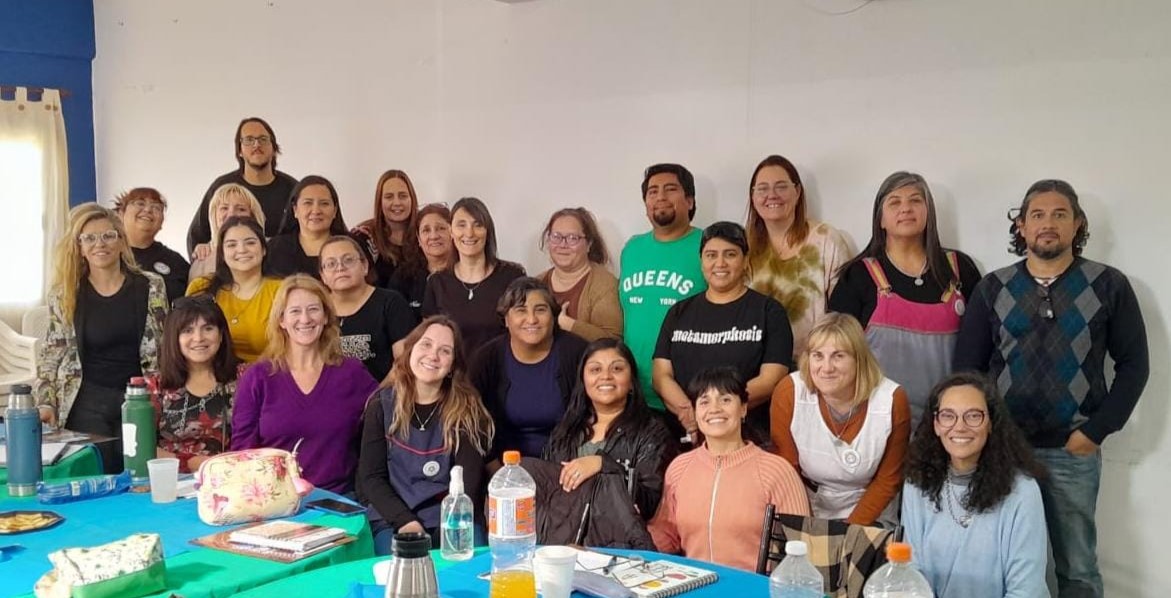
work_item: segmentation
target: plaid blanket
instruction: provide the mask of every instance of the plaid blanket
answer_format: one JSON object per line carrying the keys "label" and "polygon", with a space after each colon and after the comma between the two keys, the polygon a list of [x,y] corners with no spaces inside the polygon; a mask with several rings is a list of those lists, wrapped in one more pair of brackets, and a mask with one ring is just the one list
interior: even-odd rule
{"label": "plaid blanket", "polygon": [[[868,576],[886,563],[885,549],[887,544],[901,536],[901,528],[891,529],[849,524],[843,520],[832,520],[784,514],[775,514],[769,520],[767,555],[784,555],[784,543],[789,540],[801,540],[807,544],[809,560],[822,574],[827,583],[828,595],[834,598],[861,598],[864,584]],[[760,569],[770,569],[770,558],[762,558]]]}

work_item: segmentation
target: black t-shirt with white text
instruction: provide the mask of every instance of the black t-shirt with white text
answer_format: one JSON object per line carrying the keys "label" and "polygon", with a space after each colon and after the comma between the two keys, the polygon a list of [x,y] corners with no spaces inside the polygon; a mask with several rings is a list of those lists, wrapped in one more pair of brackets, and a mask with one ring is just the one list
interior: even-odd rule
{"label": "black t-shirt with white text", "polygon": [[372,294],[357,312],[349,316],[340,317],[342,354],[362,361],[375,380],[382,381],[390,370],[393,359],[392,350],[393,344],[407,335],[417,323],[416,315],[402,295],[392,290],[375,288]]}

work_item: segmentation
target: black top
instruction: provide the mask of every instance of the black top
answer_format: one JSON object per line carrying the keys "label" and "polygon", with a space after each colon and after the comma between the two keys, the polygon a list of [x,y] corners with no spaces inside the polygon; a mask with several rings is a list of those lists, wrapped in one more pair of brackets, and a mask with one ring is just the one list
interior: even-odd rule
{"label": "black top", "polygon": [[[363,429],[357,473],[356,486],[361,501],[370,505],[396,530],[418,518],[391,485],[388,463],[388,442],[387,435],[389,424],[385,418],[380,400],[370,400],[363,415]],[[461,437],[452,465],[462,465],[465,491],[475,505],[482,505],[486,494],[486,483],[483,477],[485,458],[476,451],[470,439]],[[417,406],[417,413],[424,422],[438,405]],[[482,522],[483,509],[476,508],[476,519]],[[439,415],[432,415],[432,421],[438,419]]]}
{"label": "black top", "polygon": [[339,316],[341,332],[341,346],[343,354],[360,360],[375,379],[382,382],[389,371],[393,360],[392,349],[393,344],[407,335],[418,322],[414,313],[400,294],[391,290],[375,288],[370,297],[353,315]]}
{"label": "black top", "polygon": [[268,241],[266,262],[269,274],[279,278],[283,278],[292,274],[301,273],[309,275],[320,280],[319,263],[319,257],[306,255],[299,241],[299,233],[294,232],[275,236]]}
{"label": "black top", "polygon": [[366,228],[376,226],[372,221],[365,221],[350,231],[350,235],[365,249],[366,258],[371,262],[371,273],[374,279],[372,284],[385,288],[390,288],[390,281],[396,270],[396,266],[388,256],[381,255],[373,237],[366,232]]}
{"label": "black top", "polygon": [[289,175],[280,171],[274,171],[275,178],[273,182],[267,185],[259,186],[248,183],[239,169],[218,177],[207,190],[190,224],[187,239],[187,249],[189,254],[193,252],[196,245],[209,242],[211,237],[210,222],[208,212],[209,203],[216,190],[222,185],[230,183],[240,184],[247,188],[255,195],[261,206],[265,216],[265,235],[271,237],[276,235],[297,180]]}
{"label": "black top", "polygon": [[[877,305],[877,288],[864,263],[860,261],[853,264],[839,279],[827,305],[829,311],[849,314],[858,319],[864,329]],[[891,292],[911,302],[927,304],[939,303],[945,289],[939,285],[929,271],[924,273],[922,286],[915,286],[915,277],[906,275],[891,263],[888,257],[884,254],[877,257],[891,286]],[[960,278],[960,291],[965,299],[969,299],[981,277],[978,268],[968,255],[956,251]],[[950,271],[946,278],[951,278]]]}
{"label": "black top", "polygon": [[762,364],[773,363],[791,367],[793,344],[792,332],[786,312],[778,301],[751,289],[742,296],[727,304],[714,304],[702,293],[679,302],[670,308],[663,322],[654,353],[654,359],[667,359],[671,361],[675,379],[684,390],[693,376],[702,369],[718,366],[731,366],[737,369],[745,382],[757,376]]}
{"label": "black top", "polygon": [[[469,370],[473,384],[479,391],[484,404],[496,424],[496,433],[490,457],[495,458],[507,450],[520,449],[515,443],[525,436],[517,422],[508,414],[516,409],[507,403],[517,399],[519,395],[510,392],[513,382],[509,375],[509,359],[512,355],[509,335],[506,333],[495,338],[472,355]],[[549,358],[555,358],[555,382],[560,401],[555,407],[562,414],[577,380],[577,368],[588,343],[579,336],[557,329]],[[525,456],[539,456],[543,446],[530,453]],[[552,424],[545,433],[545,438],[553,428]]]}
{"label": "black top", "polygon": [[477,284],[465,284],[456,277],[452,269],[434,273],[428,280],[422,308],[423,317],[442,313],[448,315],[459,325],[464,342],[464,355],[471,356],[480,347],[506,330],[501,318],[496,312],[497,302],[512,281],[525,275],[525,270],[518,264],[500,260],[489,276]]}
{"label": "black top", "polygon": [[188,284],[189,264],[181,255],[156,240],[148,247],[143,249],[131,248],[135,259],[141,269],[155,273],[163,278],[169,303],[184,295]]}
{"label": "black top", "polygon": [[[128,275],[122,286],[113,296],[105,297],[99,294],[86,279],[81,281],[75,315],[75,324],[79,340],[82,379],[86,382],[113,389],[123,389],[131,377],[142,375],[140,355],[140,344],[146,319],[149,282],[140,276]],[[140,285],[138,279],[143,279]]]}
{"label": "black top", "polygon": [[397,291],[405,297],[418,318],[422,319],[422,305],[430,271],[413,272],[406,268],[400,267],[395,269],[384,287]]}

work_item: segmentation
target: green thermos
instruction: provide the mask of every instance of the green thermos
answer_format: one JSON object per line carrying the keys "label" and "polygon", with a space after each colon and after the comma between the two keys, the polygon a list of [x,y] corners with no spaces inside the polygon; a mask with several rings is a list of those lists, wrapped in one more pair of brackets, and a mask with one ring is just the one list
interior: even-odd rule
{"label": "green thermos", "polygon": [[133,377],[128,384],[122,410],[122,431],[123,453],[125,469],[130,473],[132,486],[144,486],[149,485],[148,461],[156,457],[157,437],[155,410],[150,398],[145,378],[141,377]]}

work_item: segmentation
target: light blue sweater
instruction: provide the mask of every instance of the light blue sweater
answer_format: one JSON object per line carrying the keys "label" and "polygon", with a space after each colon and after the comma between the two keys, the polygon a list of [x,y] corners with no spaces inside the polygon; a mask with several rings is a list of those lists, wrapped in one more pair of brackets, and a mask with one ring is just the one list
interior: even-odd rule
{"label": "light blue sweater", "polygon": [[[912,545],[914,565],[925,575],[936,595],[941,598],[989,598],[993,597],[1046,598],[1050,596],[1046,585],[1047,537],[1042,500],[1038,484],[1031,478],[1018,473],[1011,493],[992,511],[972,515],[969,527],[961,527],[947,511],[947,484],[941,494],[941,509],[937,512],[933,503],[921,490],[907,482],[904,486],[902,498],[902,523],[905,527],[905,541]],[[962,500],[966,487],[957,484],[954,495]],[[952,510],[958,518],[964,513],[952,503]],[[966,485],[967,479],[957,482]]]}

